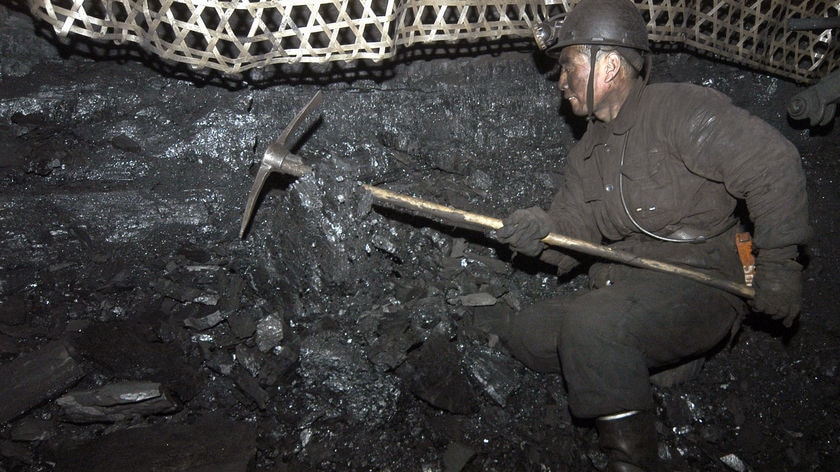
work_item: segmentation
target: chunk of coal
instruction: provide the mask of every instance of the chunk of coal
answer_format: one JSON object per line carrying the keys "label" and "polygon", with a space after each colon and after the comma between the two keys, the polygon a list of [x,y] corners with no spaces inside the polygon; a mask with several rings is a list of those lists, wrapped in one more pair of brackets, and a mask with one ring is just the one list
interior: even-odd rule
{"label": "chunk of coal", "polygon": [[0,333],[0,356],[4,356],[12,354],[17,354],[19,350],[17,343],[17,341],[14,337],[6,335],[7,334]]}
{"label": "chunk of coal", "polygon": [[234,358],[225,349],[215,349],[212,343],[202,342],[198,342],[199,346],[205,361],[205,365],[212,370],[222,375],[231,375],[235,362]]}
{"label": "chunk of coal", "polygon": [[455,305],[459,304],[465,306],[473,307],[484,306],[492,306],[497,303],[498,299],[489,293],[483,292],[474,293],[463,295],[447,300],[451,304]]}
{"label": "chunk of coal", "polygon": [[661,398],[661,402],[664,415],[667,420],[668,424],[672,425],[675,431],[686,432],[691,431],[695,422],[698,418],[695,403],[689,395],[681,394],[677,395],[667,391]]}
{"label": "chunk of coal", "polygon": [[211,261],[211,254],[204,248],[196,246],[193,244],[182,244],[178,249],[176,253],[190,261],[202,264],[206,264]]}
{"label": "chunk of coal", "polygon": [[194,287],[179,284],[168,279],[164,278],[156,282],[156,290],[162,295],[173,299],[183,303],[191,302],[198,299],[204,295],[203,291]]}
{"label": "chunk of coal", "polygon": [[75,423],[116,422],[134,418],[155,415],[162,415],[176,412],[181,408],[161,384],[153,382],[123,382],[105,385],[99,389],[71,392],[58,398],[56,402],[61,408],[62,413],[67,420]]}
{"label": "chunk of coal", "polygon": [[359,343],[349,342],[347,337],[339,331],[321,331],[302,339],[300,350],[300,364],[297,372],[303,381],[295,384],[298,390],[318,392],[310,397],[307,405],[308,415],[319,418],[337,414],[345,415],[342,421],[370,428],[387,424],[399,409],[397,403],[401,395],[398,378],[376,371],[367,360]]}
{"label": "chunk of coal", "polygon": [[245,285],[245,281],[239,274],[231,273],[222,273],[219,275],[218,290],[221,295],[219,303],[219,309],[225,312],[235,312],[239,310],[242,291]]}
{"label": "chunk of coal", "polygon": [[125,134],[121,134],[112,139],[111,144],[116,148],[128,152],[137,153],[141,151],[141,147],[139,143]]}
{"label": "chunk of coal", "polygon": [[720,458],[720,459],[724,464],[732,470],[739,472],[746,472],[750,470],[748,466],[735,454],[728,454]]}
{"label": "chunk of coal", "polygon": [[442,459],[445,472],[459,472],[464,469],[464,468],[476,454],[474,449],[459,442],[450,443],[443,455]]}
{"label": "chunk of coal", "polygon": [[256,328],[256,338],[258,349],[262,352],[267,352],[281,346],[285,336],[286,328],[282,319],[275,315],[268,315],[258,322]]}
{"label": "chunk of coal", "polygon": [[435,407],[447,411],[458,414],[468,414],[477,410],[477,403],[474,390],[463,370],[459,364],[458,355],[454,345],[444,333],[434,330],[428,339],[417,349],[409,354],[407,361],[397,370],[398,375],[405,381],[411,393]]}
{"label": "chunk of coal", "polygon": [[235,358],[236,362],[250,372],[254,376],[259,375],[261,364],[261,360],[262,356],[258,350],[248,347],[241,343],[235,346]]}
{"label": "chunk of coal", "polygon": [[419,339],[410,329],[410,321],[404,316],[392,316],[382,319],[377,329],[380,334],[371,344],[367,350],[367,356],[372,363],[383,370],[392,370],[404,362],[411,347],[418,343]]}
{"label": "chunk of coal", "polygon": [[233,369],[231,376],[238,388],[250,398],[261,410],[265,410],[269,397],[268,393],[259,385],[258,380],[253,377],[245,368],[237,364]]}
{"label": "chunk of coal", "polygon": [[144,472],[153,470],[186,471],[247,472],[256,454],[256,432],[253,425],[245,422],[236,422],[214,416],[200,418],[192,424],[163,424],[121,430],[67,447],[60,447],[56,454],[54,470],[58,472],[99,471]]}
{"label": "chunk of coal", "polygon": [[226,317],[222,312],[218,310],[210,314],[200,318],[189,317],[184,320],[184,325],[190,328],[201,331],[214,327],[226,319]]}
{"label": "chunk of coal", "polygon": [[179,399],[186,402],[197,392],[202,381],[200,377],[200,359],[189,358],[174,342],[161,342],[150,323],[139,320],[91,324],[73,338],[73,345],[84,359],[93,362],[100,369],[100,373],[127,380],[160,382],[173,390]]}
{"label": "chunk of coal", "polygon": [[86,369],[72,356],[68,347],[62,339],[45,344],[35,351],[21,355],[0,367],[0,379],[4,379],[0,388],[0,423],[5,423],[47,400],[54,398],[73,385],[85,375]]}
{"label": "chunk of coal", "polygon": [[233,335],[240,339],[245,339],[251,337],[256,331],[256,323],[250,311],[235,311],[227,317],[227,322]]}
{"label": "chunk of coal", "polygon": [[289,342],[275,349],[269,354],[262,356],[262,363],[260,366],[258,377],[261,385],[276,385],[291,382],[295,369],[298,365],[300,357],[300,349],[296,342]]}
{"label": "chunk of coal", "polygon": [[42,441],[49,439],[55,434],[56,426],[55,422],[50,420],[45,420],[32,416],[25,416],[14,423],[8,435],[12,440],[25,442]]}
{"label": "chunk of coal", "polygon": [[466,257],[467,261],[483,266],[495,274],[507,275],[513,272],[513,267],[508,263],[495,257],[490,257],[473,254],[471,254]]}
{"label": "chunk of coal", "polygon": [[5,440],[0,440],[0,455],[3,459],[5,464],[13,464],[17,462],[21,464],[33,464],[34,456],[28,444],[22,442]]}
{"label": "chunk of coal", "polygon": [[[4,303],[0,303],[0,320],[2,320],[2,325],[15,326],[24,324],[27,320],[27,315],[26,302],[23,296],[19,294],[13,294],[4,299]],[[5,280],[4,282],[8,284]]]}
{"label": "chunk of coal", "polygon": [[512,358],[488,347],[484,346],[478,349],[467,349],[462,359],[462,363],[473,378],[483,389],[487,395],[502,407],[506,407],[507,399],[520,385],[522,375],[519,368],[519,364]]}

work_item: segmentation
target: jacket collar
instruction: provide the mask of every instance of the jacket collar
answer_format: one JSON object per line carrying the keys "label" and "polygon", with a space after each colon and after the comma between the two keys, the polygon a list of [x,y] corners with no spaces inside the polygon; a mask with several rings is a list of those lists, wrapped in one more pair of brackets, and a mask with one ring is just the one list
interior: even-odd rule
{"label": "jacket collar", "polygon": [[586,132],[582,138],[580,144],[584,146],[586,158],[590,157],[595,146],[605,143],[611,135],[622,135],[626,133],[636,124],[639,113],[640,103],[646,83],[643,79],[639,78],[633,86],[615,119],[607,123],[597,120],[589,122]]}

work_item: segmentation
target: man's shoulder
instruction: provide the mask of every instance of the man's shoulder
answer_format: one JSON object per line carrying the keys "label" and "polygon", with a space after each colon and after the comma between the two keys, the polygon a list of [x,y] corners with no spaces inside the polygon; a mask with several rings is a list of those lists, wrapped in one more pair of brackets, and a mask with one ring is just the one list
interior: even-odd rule
{"label": "man's shoulder", "polygon": [[645,89],[645,95],[650,99],[662,99],[666,100],[673,99],[681,99],[685,101],[698,100],[696,101],[715,100],[719,100],[727,102],[731,101],[725,94],[712,88],[687,82],[663,82],[648,84]]}
{"label": "man's shoulder", "polygon": [[643,114],[654,114],[646,119],[658,122],[669,122],[679,118],[693,116],[700,114],[715,114],[726,113],[734,107],[730,98],[724,94],[712,88],[690,83],[662,82],[664,83],[653,83],[646,86],[641,98],[638,111]]}

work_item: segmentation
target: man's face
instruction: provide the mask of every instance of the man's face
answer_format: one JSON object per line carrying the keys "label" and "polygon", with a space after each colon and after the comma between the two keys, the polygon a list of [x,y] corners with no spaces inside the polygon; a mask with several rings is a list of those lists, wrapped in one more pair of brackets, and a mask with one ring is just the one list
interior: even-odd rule
{"label": "man's face", "polygon": [[559,63],[561,67],[561,73],[558,83],[558,87],[562,93],[564,98],[569,101],[571,107],[574,114],[580,116],[585,116],[589,114],[586,96],[590,69],[589,57],[574,46],[570,46],[563,49],[559,57]]}

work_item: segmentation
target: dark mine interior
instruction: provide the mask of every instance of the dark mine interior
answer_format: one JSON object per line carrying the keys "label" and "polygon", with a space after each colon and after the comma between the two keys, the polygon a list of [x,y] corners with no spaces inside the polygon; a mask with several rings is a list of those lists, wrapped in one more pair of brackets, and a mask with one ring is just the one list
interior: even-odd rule
{"label": "dark mine interior", "polygon": [[[137,47],[57,35],[19,2],[0,4],[0,299],[0,471],[590,471],[606,467],[593,424],[570,415],[563,376],[533,372],[514,359],[500,342],[463,321],[518,308],[547,296],[587,289],[586,270],[557,277],[553,267],[514,254],[485,231],[376,203],[363,185],[370,185],[496,218],[535,204],[545,206],[563,178],[562,163],[586,125],[563,105],[554,64],[525,39],[411,46],[386,61],[275,66],[234,76],[173,64]],[[710,355],[699,375],[682,384],[654,387],[659,454],[674,471],[840,471],[840,326],[835,278],[839,278],[840,140],[833,118],[815,126],[788,116],[788,101],[807,85],[676,46],[654,51],[651,82],[689,82],[717,89],[782,132],[799,150],[806,175],[813,237],[807,248],[802,315],[792,329],[760,316],[748,316],[738,334]],[[271,173],[255,200],[253,218],[239,237],[246,203],[266,150],[318,91],[322,100],[289,136],[286,145],[312,170],[300,176]]]}

